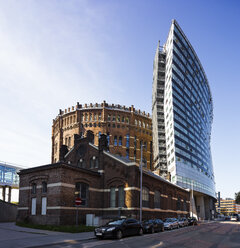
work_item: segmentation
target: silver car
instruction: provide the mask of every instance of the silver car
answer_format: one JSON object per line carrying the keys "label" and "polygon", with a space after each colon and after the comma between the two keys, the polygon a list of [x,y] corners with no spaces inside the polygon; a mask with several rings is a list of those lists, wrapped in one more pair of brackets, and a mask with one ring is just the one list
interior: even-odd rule
{"label": "silver car", "polygon": [[188,221],[184,216],[183,218],[179,218],[178,221],[180,227],[183,227],[188,226]]}
{"label": "silver car", "polygon": [[179,224],[177,219],[175,218],[166,218],[164,221],[164,229],[171,230],[175,228],[179,228]]}

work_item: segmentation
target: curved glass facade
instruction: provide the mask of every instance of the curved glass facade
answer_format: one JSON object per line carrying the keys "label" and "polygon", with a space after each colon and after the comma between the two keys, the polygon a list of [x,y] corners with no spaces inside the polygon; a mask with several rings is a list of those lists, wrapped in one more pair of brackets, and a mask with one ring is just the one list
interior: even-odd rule
{"label": "curved glass facade", "polygon": [[214,175],[211,156],[210,142],[211,136],[211,128],[213,116],[213,111],[212,98],[207,78],[200,62],[194,50],[176,21],[174,19],[170,29],[167,41],[164,46],[162,51],[158,52],[166,54],[165,65],[165,79],[164,102],[165,135],[166,139],[166,151],[168,175],[172,182],[185,188],[192,188],[196,191],[215,197],[215,190]]}

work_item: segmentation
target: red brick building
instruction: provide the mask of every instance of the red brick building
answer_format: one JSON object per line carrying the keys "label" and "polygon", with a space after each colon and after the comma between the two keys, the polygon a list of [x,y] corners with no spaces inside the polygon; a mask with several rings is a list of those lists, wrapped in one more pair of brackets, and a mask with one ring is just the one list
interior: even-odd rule
{"label": "red brick building", "polygon": [[[120,156],[114,155],[107,151],[107,140],[106,135],[101,135],[98,147],[93,144],[94,140],[94,135],[89,131],[86,138],[81,138],[77,135],[74,136],[74,144],[69,153],[65,145],[60,148],[60,162],[43,166],[22,170],[20,172],[20,192],[18,214],[17,220],[41,224],[74,224],[76,220],[76,210],[75,201],[76,197],[81,197],[82,204],[79,208],[79,223],[86,223],[86,214],[93,214],[103,219],[108,219],[119,216],[128,216],[139,218],[140,175],[139,168],[136,163]],[[185,216],[189,215],[189,192],[167,181],[144,168],[143,175],[143,219],[152,218],[159,218]]]}
{"label": "red brick building", "polygon": [[74,144],[74,135],[77,134],[84,137],[89,129],[94,133],[94,143],[97,147],[100,134],[107,134],[108,146],[110,153],[129,158],[129,159],[138,163],[140,162],[140,147],[142,143],[145,147],[143,150],[143,158],[144,166],[152,170],[152,120],[149,113],[148,114],[143,111],[135,109],[133,105],[130,107],[120,105],[110,104],[104,102],[100,104],[86,104],[82,105],[78,103],[70,108],[64,110],[59,110],[58,116],[53,120],[52,131],[52,163],[59,162],[60,156],[59,149],[62,145],[66,145],[70,150]]}

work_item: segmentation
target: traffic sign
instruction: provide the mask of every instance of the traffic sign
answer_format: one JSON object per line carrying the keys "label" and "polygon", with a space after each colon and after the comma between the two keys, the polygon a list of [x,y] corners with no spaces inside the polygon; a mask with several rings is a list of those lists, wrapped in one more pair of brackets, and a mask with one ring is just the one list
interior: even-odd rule
{"label": "traffic sign", "polygon": [[75,204],[78,206],[81,205],[82,201],[83,200],[79,197],[78,196],[75,200]]}

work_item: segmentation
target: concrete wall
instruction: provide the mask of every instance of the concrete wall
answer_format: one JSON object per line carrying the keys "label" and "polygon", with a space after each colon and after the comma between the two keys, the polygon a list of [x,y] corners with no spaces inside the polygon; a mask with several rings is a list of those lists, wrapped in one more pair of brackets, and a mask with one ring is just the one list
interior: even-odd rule
{"label": "concrete wall", "polygon": [[16,221],[17,211],[17,205],[0,200],[0,222],[14,222]]}

